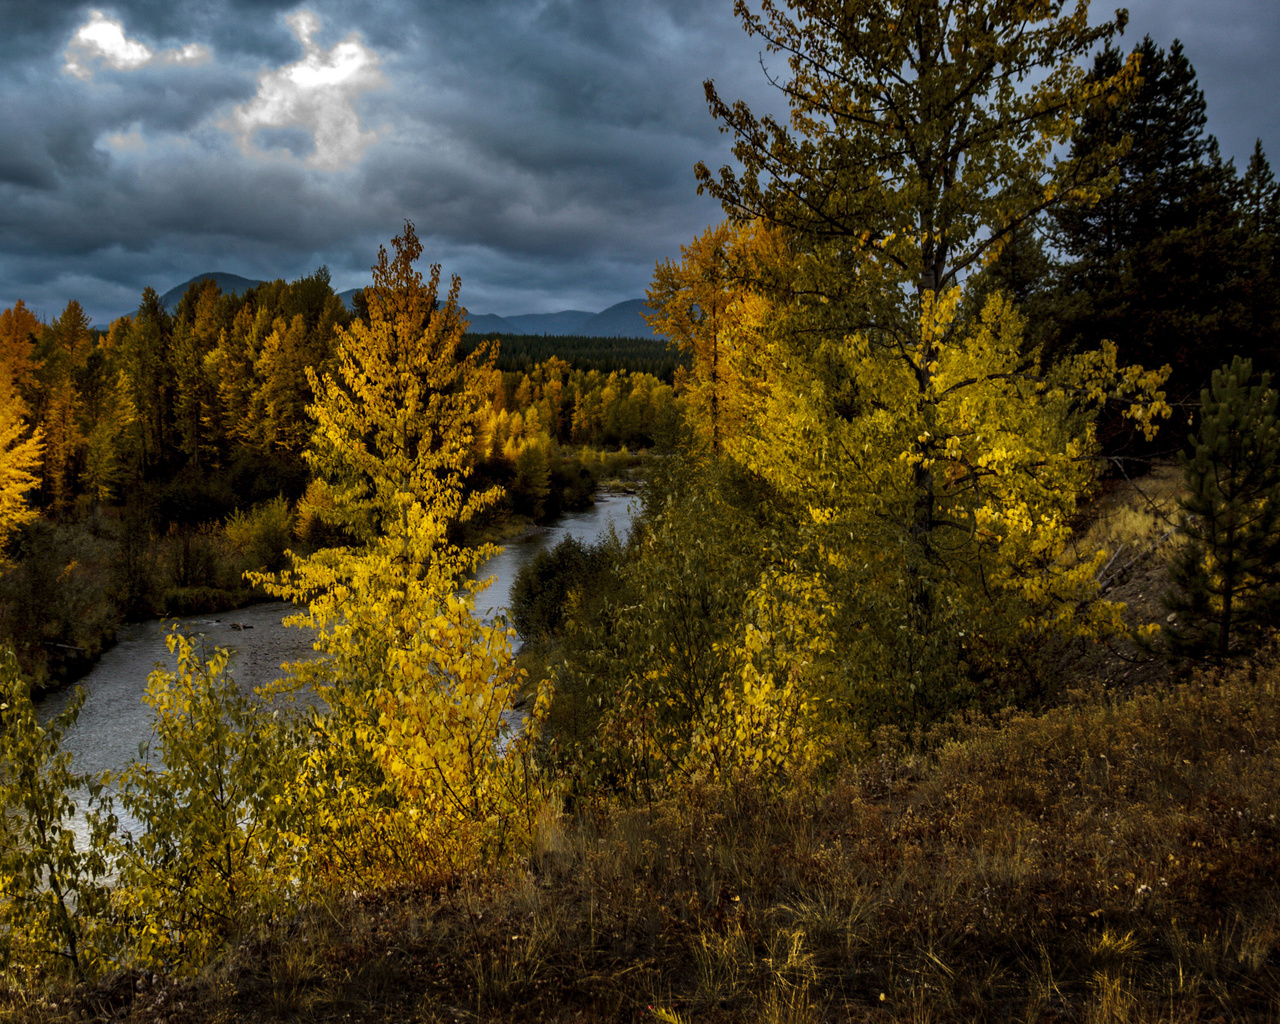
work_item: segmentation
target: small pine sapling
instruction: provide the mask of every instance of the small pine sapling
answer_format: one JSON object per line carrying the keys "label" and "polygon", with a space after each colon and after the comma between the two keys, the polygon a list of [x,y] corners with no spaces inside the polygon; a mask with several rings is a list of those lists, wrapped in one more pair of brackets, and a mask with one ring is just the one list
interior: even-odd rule
{"label": "small pine sapling", "polygon": [[1252,361],[1236,357],[1230,365],[1214,371],[1210,388],[1203,391],[1200,427],[1181,456],[1188,495],[1181,500],[1181,529],[1186,541],[1169,569],[1175,586],[1165,597],[1165,603],[1176,616],[1176,625],[1168,631],[1172,650],[1183,655],[1226,658],[1240,641],[1266,627],[1280,595],[1280,424],[1277,420],[1277,394],[1265,372],[1254,385]]}

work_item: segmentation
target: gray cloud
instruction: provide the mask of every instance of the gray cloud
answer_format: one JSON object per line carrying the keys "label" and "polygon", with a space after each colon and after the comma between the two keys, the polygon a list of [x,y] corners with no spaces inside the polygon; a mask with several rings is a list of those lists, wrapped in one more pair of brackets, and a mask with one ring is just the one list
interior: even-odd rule
{"label": "gray cloud", "polygon": [[[777,109],[780,101],[756,65],[760,41],[747,38],[732,16],[730,0],[354,0],[211,0],[197,4],[144,0],[94,3],[0,0],[0,78],[7,100],[0,119],[0,307],[20,298],[51,315],[75,297],[100,321],[134,307],[144,285],[166,288],[201,271],[220,269],[255,277],[297,276],[327,262],[339,288],[364,283],[377,249],[410,217],[426,242],[427,256],[463,278],[463,301],[476,312],[510,313],[571,308],[597,309],[644,292],[654,265],[721,215],[714,203],[695,194],[691,165],[700,158],[715,166],[727,159],[729,143],[708,116],[700,82],[712,76],[725,96]],[[1229,154],[1246,157],[1257,134],[1273,153],[1280,148],[1276,108],[1255,98],[1275,94],[1280,78],[1269,58],[1280,42],[1280,13],[1272,0],[1233,1],[1228,18],[1215,0],[1143,0],[1135,4],[1127,42],[1149,33],[1163,45],[1180,35],[1208,93],[1211,126]],[[63,70],[69,45],[96,9],[138,47],[133,60],[112,61],[85,49],[93,73],[86,81]],[[325,85],[325,62],[347,41],[368,54],[367,76]],[[304,40],[289,19],[305,7],[318,18]],[[194,45],[203,60],[164,59]]]}

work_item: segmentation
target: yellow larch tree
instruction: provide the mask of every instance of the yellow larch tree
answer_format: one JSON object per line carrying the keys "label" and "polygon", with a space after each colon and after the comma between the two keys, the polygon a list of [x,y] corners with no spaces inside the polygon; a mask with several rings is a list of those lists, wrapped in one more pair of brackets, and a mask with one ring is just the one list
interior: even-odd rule
{"label": "yellow larch tree", "polygon": [[528,760],[536,724],[516,736],[506,719],[524,676],[515,669],[506,625],[485,623],[474,614],[475,569],[493,547],[461,548],[449,532],[500,497],[496,489],[468,491],[469,468],[492,371],[482,352],[464,357],[458,349],[466,321],[457,302],[458,280],[440,303],[438,266],[425,283],[413,266],[422,249],[410,223],[403,234],[393,240],[394,259],[381,249],[367,297],[369,316],[338,332],[335,373],[311,380],[317,399],[309,409],[317,425],[306,456],[334,496],[332,514],[359,543],[320,552],[265,583],[272,592],[310,605],[302,620],[318,630],[323,659],[295,667],[295,681],[309,684],[323,696],[329,710],[313,715],[311,752],[295,795],[310,811],[310,854],[326,869],[355,872],[371,882],[449,872],[519,847],[530,831],[536,791]]}
{"label": "yellow larch tree", "polygon": [[28,495],[41,484],[37,472],[43,457],[43,440],[39,431],[33,431],[26,420],[26,407],[7,373],[0,366],[0,568],[4,562],[4,546],[12,532],[36,516],[36,511],[28,504]]}

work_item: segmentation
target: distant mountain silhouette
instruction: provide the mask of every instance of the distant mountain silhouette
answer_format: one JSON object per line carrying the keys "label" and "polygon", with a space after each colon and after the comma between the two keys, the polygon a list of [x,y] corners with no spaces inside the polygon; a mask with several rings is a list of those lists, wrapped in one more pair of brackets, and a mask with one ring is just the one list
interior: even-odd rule
{"label": "distant mountain silhouette", "polygon": [[174,311],[190,285],[207,280],[213,280],[224,294],[240,295],[263,282],[224,272],[209,272],[199,274],[185,282],[172,288],[160,296],[160,303],[170,314]]}
{"label": "distant mountain silhouette", "polygon": [[470,334],[487,334],[556,335],[563,336],[653,338],[654,333],[642,316],[650,310],[644,300],[634,299],[616,304],[597,314],[573,310],[550,314],[528,314],[503,317],[490,314],[470,315]]}
{"label": "distant mountain silhouette", "polygon": [[605,337],[632,337],[647,338],[654,337],[654,331],[642,317],[651,310],[643,299],[632,299],[618,303],[593,316],[582,325],[579,333],[586,336]]}
{"label": "distant mountain silhouette", "polygon": [[469,315],[470,333],[500,333],[530,335],[586,335],[581,326],[596,315],[588,311],[567,310],[548,314],[523,314],[504,317],[491,314]]}
{"label": "distant mountain silhouette", "polygon": [[[470,334],[554,335],[560,336],[654,338],[653,332],[642,316],[649,310],[643,299],[622,301],[598,313],[579,310],[568,310],[552,313],[520,314],[505,317],[492,314],[469,314]],[[160,300],[166,310],[172,313],[191,284],[207,280],[215,281],[223,293],[240,295],[262,282],[223,272],[210,272],[197,275],[161,295]],[[350,288],[337,294],[347,308],[352,309],[352,297],[361,288]]]}

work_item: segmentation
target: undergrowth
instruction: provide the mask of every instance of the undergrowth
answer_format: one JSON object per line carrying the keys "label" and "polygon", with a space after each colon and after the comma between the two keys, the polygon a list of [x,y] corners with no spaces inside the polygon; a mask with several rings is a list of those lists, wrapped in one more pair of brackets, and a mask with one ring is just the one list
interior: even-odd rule
{"label": "undergrowth", "polygon": [[195,979],[173,984],[157,975],[116,974],[95,988],[49,996],[11,994],[5,1016],[26,1022],[89,1019],[165,1020],[670,1021],[1280,1021],[1280,657],[1273,647],[1252,665],[1126,696],[1076,692],[1068,705],[1047,712],[954,722],[925,736],[881,736],[871,757],[826,780],[792,780],[784,787],[688,788],[649,805],[625,806],[601,796],[539,823],[533,854],[520,870],[499,877],[465,876],[437,889],[343,894],[250,936]]}

